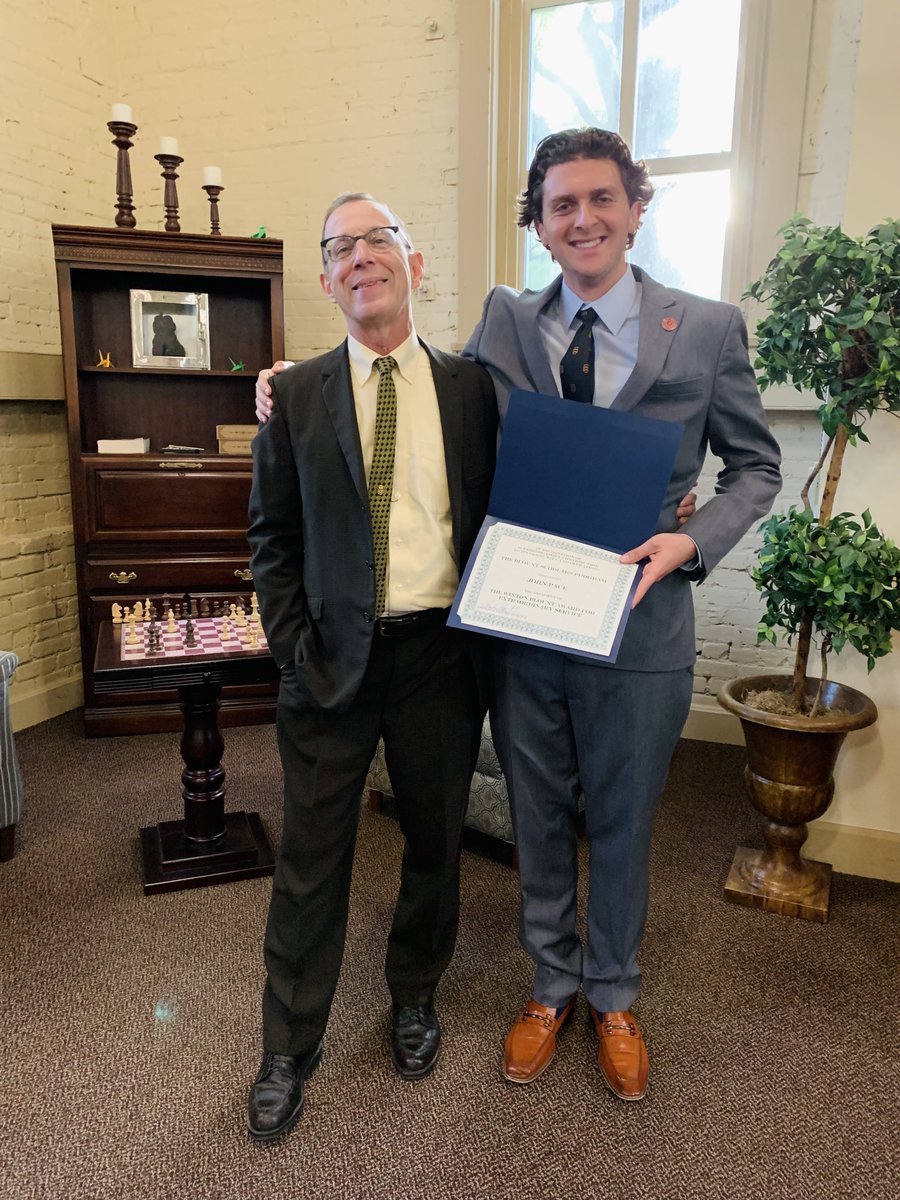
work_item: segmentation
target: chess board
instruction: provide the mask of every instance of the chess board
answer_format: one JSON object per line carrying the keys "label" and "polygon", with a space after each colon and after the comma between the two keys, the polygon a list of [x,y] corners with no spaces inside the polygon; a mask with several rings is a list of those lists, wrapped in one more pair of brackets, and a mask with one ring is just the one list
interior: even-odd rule
{"label": "chess board", "polygon": [[148,623],[134,623],[135,642],[128,642],[131,635],[131,623],[126,621],[119,628],[118,644],[122,662],[132,662],[140,660],[158,661],[181,658],[201,658],[212,655],[219,657],[236,653],[268,654],[268,646],[261,625],[257,624],[258,642],[256,646],[250,646],[250,621],[242,628],[229,619],[230,632],[227,638],[221,637],[222,618],[194,617],[193,621],[196,646],[190,647],[185,644],[187,619],[175,620],[176,631],[169,633],[166,619],[156,621],[160,637],[160,649],[149,653],[146,648]]}

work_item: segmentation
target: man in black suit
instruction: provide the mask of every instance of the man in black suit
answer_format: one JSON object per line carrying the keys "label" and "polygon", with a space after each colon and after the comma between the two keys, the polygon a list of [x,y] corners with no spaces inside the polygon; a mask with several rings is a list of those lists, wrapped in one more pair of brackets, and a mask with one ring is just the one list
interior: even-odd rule
{"label": "man in black suit", "polygon": [[276,411],[254,440],[254,475],[250,506],[252,569],[269,646],[282,674],[276,729],[285,778],[285,817],[265,938],[264,1051],[261,1069],[249,1093],[248,1127],[256,1140],[271,1140],[287,1132],[301,1115],[305,1082],[317,1065],[344,948],[351,871],[363,781],[381,735],[405,841],[399,894],[387,948],[386,975],[391,998],[391,1055],[399,1075],[412,1080],[428,1074],[439,1055],[441,1031],[433,1004],[435,988],[452,955],[457,932],[460,836],[486,706],[485,639],[446,629],[445,621],[459,578],[485,514],[494,466],[497,417],[492,383],[483,368],[420,343],[413,327],[411,299],[425,268],[400,219],[371,196],[355,193],[339,197],[328,210],[323,228],[323,290],[343,313],[349,335],[339,348],[288,369],[275,382]]}

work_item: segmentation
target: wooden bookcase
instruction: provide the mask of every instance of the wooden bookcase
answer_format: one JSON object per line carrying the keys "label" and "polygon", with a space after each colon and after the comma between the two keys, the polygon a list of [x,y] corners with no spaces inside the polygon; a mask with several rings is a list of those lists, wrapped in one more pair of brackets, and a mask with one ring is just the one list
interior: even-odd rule
{"label": "wooden bookcase", "polygon": [[[52,225],[59,292],[85,705],[85,731],[88,736],[181,729],[176,690],[99,695],[92,684],[99,622],[109,619],[113,601],[126,606],[145,599],[181,601],[185,593],[214,602],[246,601],[253,590],[246,537],[251,458],[217,453],[217,425],[253,424],[253,385],[258,371],[284,355],[282,241]],[[170,293],[202,293],[208,297],[210,369],[133,366],[130,294],[133,289]],[[275,686],[267,684],[224,687],[220,717],[223,725],[267,721],[274,715]],[[99,439],[150,438],[150,453],[109,455],[96,452]],[[162,454],[166,445],[203,446],[201,455]],[[97,365],[108,354],[110,367]]]}

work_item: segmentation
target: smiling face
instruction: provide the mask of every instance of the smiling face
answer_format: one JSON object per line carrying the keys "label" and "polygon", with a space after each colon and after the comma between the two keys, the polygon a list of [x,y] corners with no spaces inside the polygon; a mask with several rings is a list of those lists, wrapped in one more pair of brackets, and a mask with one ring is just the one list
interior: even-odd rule
{"label": "smiling face", "polygon": [[[409,247],[402,235],[397,244],[385,250],[375,250],[360,238],[347,258],[335,263],[328,258],[320,280],[323,291],[341,308],[349,332],[360,342],[381,354],[389,353],[407,339],[413,328],[411,304],[412,292],[420,285],[424,272],[423,256]],[[375,201],[354,200],[342,205],[330,215],[324,227],[323,238],[363,234],[376,227],[394,225],[398,223],[389,209]]]}
{"label": "smiling face", "polygon": [[566,282],[581,299],[589,301],[604,295],[622,276],[626,268],[625,254],[629,240],[637,230],[643,208],[640,202],[629,203],[618,165],[610,159],[579,158],[549,167],[544,180],[542,198],[542,219],[535,222],[535,228],[541,241],[559,264]]}

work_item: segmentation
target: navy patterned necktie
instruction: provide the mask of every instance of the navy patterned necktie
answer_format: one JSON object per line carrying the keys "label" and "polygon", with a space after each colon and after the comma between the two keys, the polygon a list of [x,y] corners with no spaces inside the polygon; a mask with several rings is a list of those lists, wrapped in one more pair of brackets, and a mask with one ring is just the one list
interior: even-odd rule
{"label": "navy patterned necktie", "polygon": [[375,618],[380,617],[385,609],[385,595],[389,540],[389,527],[395,450],[397,397],[392,372],[398,367],[394,357],[387,356],[375,359],[373,366],[379,372],[373,454],[369,477],[368,491],[373,543],[373,561],[376,587]]}
{"label": "navy patterned necktie", "polygon": [[560,372],[562,396],[580,403],[592,404],[594,397],[594,342],[592,328],[598,313],[591,307],[585,306],[577,314],[580,324],[560,363]]}

